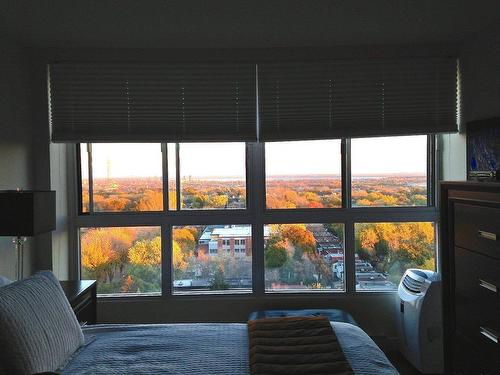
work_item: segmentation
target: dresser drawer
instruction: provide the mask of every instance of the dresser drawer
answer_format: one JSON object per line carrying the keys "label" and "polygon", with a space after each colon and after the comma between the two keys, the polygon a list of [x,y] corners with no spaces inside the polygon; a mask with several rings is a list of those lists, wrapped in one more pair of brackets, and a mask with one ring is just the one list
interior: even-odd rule
{"label": "dresser drawer", "polygon": [[455,246],[455,286],[459,293],[467,295],[475,298],[480,306],[487,306],[493,303],[500,303],[500,260],[496,260]]}
{"label": "dresser drawer", "polygon": [[455,203],[454,207],[455,213],[454,224],[455,236],[454,234],[455,245],[472,250],[500,259],[500,209],[476,205],[472,205],[459,203]]}
{"label": "dresser drawer", "polygon": [[477,346],[466,338],[460,333],[460,332],[456,332],[453,339],[453,375],[500,375],[500,368],[496,362],[496,361],[491,362],[479,351]]}
{"label": "dresser drawer", "polygon": [[485,304],[479,303],[473,296],[465,295],[457,288],[455,296],[456,330],[476,345],[478,349],[490,363],[496,361],[500,358],[500,304],[496,301],[489,304]]}

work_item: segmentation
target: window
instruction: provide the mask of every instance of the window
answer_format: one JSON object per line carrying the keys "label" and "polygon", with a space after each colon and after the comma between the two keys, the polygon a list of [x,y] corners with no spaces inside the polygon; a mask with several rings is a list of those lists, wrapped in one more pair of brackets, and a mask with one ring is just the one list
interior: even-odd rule
{"label": "window", "polygon": [[159,227],[108,227],[106,228],[80,228],[81,272],[82,278],[99,280],[98,284],[98,294],[134,293],[141,294],[161,293],[161,236]]}
{"label": "window", "polygon": [[251,225],[208,225],[206,226],[174,226],[172,233],[172,252],[173,285],[174,293],[197,292],[209,293],[240,292],[250,292],[252,288],[252,255],[250,251],[243,256],[233,248],[224,248],[230,245],[230,240],[220,240],[224,237],[243,236],[251,237]]}
{"label": "window", "polygon": [[160,144],[91,144],[92,164],[93,211],[98,212],[145,211],[163,211],[162,174],[162,156]]}
{"label": "window", "polygon": [[[81,144],[79,148],[80,180],[79,190],[80,212],[75,221],[80,237],[81,277],[98,279],[100,295],[178,294],[295,293],[394,292],[405,268],[413,267],[433,269],[436,257],[435,224],[439,217],[432,200],[434,181],[432,135],[378,138],[260,143]],[[172,260],[168,269],[161,259]],[[162,289],[162,285],[172,285],[172,291]]]}
{"label": "window", "polygon": [[264,226],[264,234],[265,282],[267,291],[300,290],[325,290],[340,291],[344,290],[344,282],[338,270],[339,265],[344,263],[344,245],[343,241],[344,233],[343,224],[272,224]]}
{"label": "window", "polygon": [[426,206],[428,201],[427,182],[427,136],[406,136],[404,137],[394,137],[355,139],[351,140],[352,170],[352,206]]}
{"label": "window", "polygon": [[185,210],[204,209],[246,209],[246,156],[244,143],[194,143],[192,144],[180,144],[180,181],[182,200],[181,208]]}
{"label": "window", "polygon": [[356,249],[356,291],[378,291],[397,290],[398,283],[407,268],[420,268],[435,271],[435,231],[434,224],[430,222],[391,222],[387,223],[355,223]]}
{"label": "window", "polygon": [[328,140],[326,141],[302,141],[269,143],[265,145],[266,191],[266,208],[271,209],[318,208],[337,208],[342,206],[341,185],[341,149],[339,140]]}

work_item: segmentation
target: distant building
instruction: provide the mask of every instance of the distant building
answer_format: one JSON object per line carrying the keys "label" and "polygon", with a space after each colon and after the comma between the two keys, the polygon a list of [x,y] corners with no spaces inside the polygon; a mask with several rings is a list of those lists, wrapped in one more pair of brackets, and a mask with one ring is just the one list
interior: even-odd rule
{"label": "distant building", "polygon": [[334,263],[339,261],[343,261],[344,255],[344,245],[341,239],[330,232],[321,224],[307,224],[306,226],[309,231],[311,231],[316,241],[316,246],[317,252],[325,258],[330,259]]}
{"label": "distant building", "polygon": [[[231,256],[252,256],[252,230],[251,226],[245,225],[228,225],[224,226],[220,226],[207,226],[198,240],[198,252],[203,251],[205,254],[213,256],[223,254],[228,254]],[[264,232],[264,237],[266,240],[269,236],[269,229],[265,227]]]}

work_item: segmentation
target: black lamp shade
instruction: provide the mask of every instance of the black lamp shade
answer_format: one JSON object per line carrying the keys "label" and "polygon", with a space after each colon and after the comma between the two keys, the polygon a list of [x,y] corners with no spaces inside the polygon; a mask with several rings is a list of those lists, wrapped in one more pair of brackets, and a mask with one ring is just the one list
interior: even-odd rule
{"label": "black lamp shade", "polygon": [[0,236],[31,236],[52,231],[55,227],[55,191],[29,191],[0,191]]}

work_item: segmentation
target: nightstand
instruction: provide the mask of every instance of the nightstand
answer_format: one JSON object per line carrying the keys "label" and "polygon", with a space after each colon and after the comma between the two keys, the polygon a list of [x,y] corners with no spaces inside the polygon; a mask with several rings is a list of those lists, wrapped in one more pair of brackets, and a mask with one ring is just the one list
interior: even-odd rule
{"label": "nightstand", "polygon": [[77,281],[60,281],[63,290],[77,318],[81,325],[92,324],[96,324],[97,320],[97,307],[96,290],[97,282],[94,280],[81,280]]}

